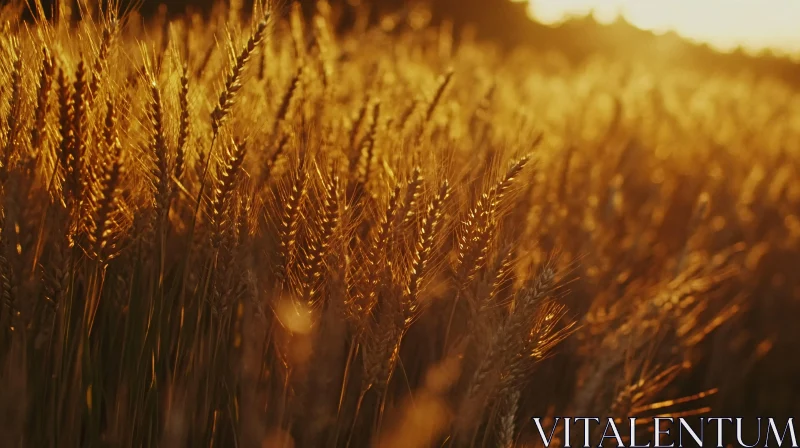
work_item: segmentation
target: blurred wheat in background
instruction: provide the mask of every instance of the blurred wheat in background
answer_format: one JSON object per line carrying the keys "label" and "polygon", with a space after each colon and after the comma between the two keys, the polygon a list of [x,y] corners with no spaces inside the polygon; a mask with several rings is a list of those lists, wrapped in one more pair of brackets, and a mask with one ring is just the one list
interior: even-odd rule
{"label": "blurred wheat in background", "polygon": [[[308,17],[293,3],[242,10],[240,2],[217,3],[208,20],[198,13],[171,18],[82,2],[80,11],[47,11],[31,2],[33,21],[22,21],[25,3],[8,2],[0,14],[0,300],[0,436],[3,446],[325,447],[537,446],[532,416],[584,416],[797,415],[796,317],[800,231],[800,100],[794,88],[777,80],[652,68],[600,58],[575,66],[557,56],[523,50],[502,52],[444,24],[432,25],[424,7],[371,20],[366,6],[335,6],[320,0]],[[348,28],[338,26],[345,12],[353,20]]]}

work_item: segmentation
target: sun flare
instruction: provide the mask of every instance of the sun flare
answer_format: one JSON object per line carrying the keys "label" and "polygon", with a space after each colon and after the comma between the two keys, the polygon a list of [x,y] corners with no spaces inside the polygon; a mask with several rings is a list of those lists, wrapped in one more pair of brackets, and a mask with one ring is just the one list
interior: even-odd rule
{"label": "sun flare", "polygon": [[596,20],[602,23],[609,23],[621,16],[637,27],[658,32],[674,31],[686,38],[706,43],[721,50],[732,50],[739,46],[749,51],[772,49],[779,53],[800,54],[800,0],[530,0],[530,13],[536,20],[549,24],[555,24],[568,18],[593,13]]}

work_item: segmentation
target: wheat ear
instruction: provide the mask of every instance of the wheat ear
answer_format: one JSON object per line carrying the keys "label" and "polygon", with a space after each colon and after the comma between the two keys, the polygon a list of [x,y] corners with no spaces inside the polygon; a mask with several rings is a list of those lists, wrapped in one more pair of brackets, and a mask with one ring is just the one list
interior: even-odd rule
{"label": "wheat ear", "polygon": [[418,295],[421,288],[423,279],[427,272],[429,258],[433,249],[436,236],[443,211],[443,206],[450,193],[449,181],[444,180],[441,184],[438,192],[429,205],[421,226],[412,259],[411,275],[406,292],[406,319],[412,319],[418,310]]}
{"label": "wheat ear", "polygon": [[211,114],[212,126],[212,134],[216,136],[222,123],[226,120],[234,103],[236,95],[242,86],[241,79],[244,70],[251,57],[263,39],[266,33],[269,17],[269,12],[257,25],[255,30],[249,39],[246,45],[241,51],[237,57],[233,66],[226,80],[224,88],[220,95],[217,103]]}
{"label": "wheat ear", "polygon": [[49,100],[53,82],[55,75],[55,60],[46,47],[43,47],[43,53],[42,68],[40,72],[39,82],[37,94],[37,103],[35,111],[35,118],[33,127],[31,129],[31,145],[34,150],[39,149],[45,134],[46,119],[49,108]]}
{"label": "wheat ear", "polygon": [[226,221],[225,216],[230,209],[230,204],[238,176],[241,170],[246,153],[246,146],[244,142],[232,142],[227,155],[223,161],[219,171],[217,185],[213,192],[211,203],[210,221],[213,229],[211,242],[213,248],[218,249],[222,241],[223,225]]}
{"label": "wheat ear", "polygon": [[189,89],[188,68],[184,63],[181,75],[181,85],[179,101],[180,103],[180,117],[178,141],[174,171],[175,179],[180,180],[185,170],[186,152],[188,142],[190,135],[190,125],[189,94]]}
{"label": "wheat ear", "polygon": [[4,183],[9,175],[11,162],[16,151],[17,139],[17,135],[19,130],[21,119],[20,108],[21,110],[22,80],[22,73],[23,63],[21,51],[17,45],[16,52],[16,57],[14,61],[11,81],[12,89],[12,93],[9,99],[9,110],[6,121],[6,141],[0,162],[0,182]]}

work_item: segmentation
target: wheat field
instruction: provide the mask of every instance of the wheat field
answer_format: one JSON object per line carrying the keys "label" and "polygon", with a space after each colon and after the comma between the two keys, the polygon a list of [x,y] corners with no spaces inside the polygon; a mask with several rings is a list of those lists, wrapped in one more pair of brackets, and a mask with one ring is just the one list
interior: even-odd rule
{"label": "wheat field", "polygon": [[576,66],[554,54],[502,50],[444,24],[434,26],[423,8],[370,21],[367,8],[352,7],[352,26],[339,27],[343,8],[321,0],[310,18],[293,3],[242,8],[240,2],[217,3],[207,19],[196,12],[173,18],[79,1],[80,11],[68,11],[64,1],[53,14],[31,1],[33,20],[23,20],[25,2],[9,2],[0,13],[0,414],[0,438],[7,447],[182,446],[243,447],[399,447],[538,446],[530,417],[563,415],[658,416],[740,411],[795,415],[797,331],[790,321],[798,310],[800,251],[800,98],[793,87],[771,79],[679,69],[661,70],[600,58]]}

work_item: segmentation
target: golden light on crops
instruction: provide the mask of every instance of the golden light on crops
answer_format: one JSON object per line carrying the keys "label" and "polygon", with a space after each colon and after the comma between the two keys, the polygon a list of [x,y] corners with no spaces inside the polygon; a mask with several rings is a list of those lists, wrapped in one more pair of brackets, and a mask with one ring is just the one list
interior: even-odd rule
{"label": "golden light on crops", "polygon": [[600,23],[610,23],[621,17],[640,28],[657,32],[674,31],[686,38],[708,44],[720,50],[732,50],[739,46],[749,51],[772,49],[779,53],[800,54],[800,1],[796,0],[517,0],[530,2],[530,13],[533,18],[547,24],[556,24],[571,17],[584,16],[591,12]]}

